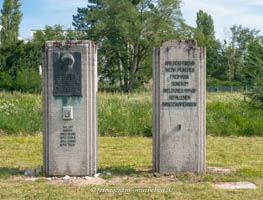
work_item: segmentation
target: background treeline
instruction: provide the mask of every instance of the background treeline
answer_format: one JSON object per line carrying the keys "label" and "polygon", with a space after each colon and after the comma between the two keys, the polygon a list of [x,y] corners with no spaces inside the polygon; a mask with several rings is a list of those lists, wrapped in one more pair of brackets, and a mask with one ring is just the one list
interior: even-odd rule
{"label": "background treeline", "polygon": [[152,78],[152,48],[159,46],[163,40],[174,39],[194,39],[198,41],[198,46],[204,46],[207,50],[207,86],[229,85],[262,86],[263,38],[259,31],[236,25],[232,26],[229,31],[229,37],[222,41],[216,38],[213,20],[211,16],[201,10],[196,15],[196,28],[190,26],[185,23],[180,9],[181,1],[177,0],[94,0],[89,0],[86,8],[78,8],[76,13],[73,17],[74,30],[64,30],[60,24],[53,27],[47,25],[44,30],[36,31],[31,41],[24,41],[18,40],[19,25],[22,19],[19,0],[4,0],[1,12],[1,21],[2,29],[0,33],[0,90],[30,92],[41,92],[41,77],[39,73],[39,67],[42,62],[42,48],[45,40],[93,40],[98,45],[98,53],[99,87],[106,91],[120,91],[129,92],[142,89]]}

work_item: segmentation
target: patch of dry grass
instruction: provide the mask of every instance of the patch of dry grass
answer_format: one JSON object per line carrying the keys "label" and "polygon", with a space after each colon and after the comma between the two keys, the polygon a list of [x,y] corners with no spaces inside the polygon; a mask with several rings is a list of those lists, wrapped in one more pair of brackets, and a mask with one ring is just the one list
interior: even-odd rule
{"label": "patch of dry grass", "polygon": [[[207,167],[221,167],[233,169],[229,172],[214,172],[208,171],[199,175],[190,173],[180,174],[168,174],[164,175],[151,173],[152,145],[151,138],[134,137],[130,138],[126,137],[99,137],[99,168],[100,172],[108,171],[112,172],[110,176],[102,176],[106,180],[105,184],[99,185],[76,184],[68,183],[52,184],[43,177],[35,181],[26,181],[23,175],[23,169],[31,167],[36,167],[42,164],[42,136],[19,137],[9,136],[5,136],[0,138],[0,199],[110,199],[204,199],[262,199],[263,193],[263,170],[262,166],[263,160],[263,138],[257,137],[207,137]],[[250,181],[257,184],[258,189],[248,190],[244,189],[236,190],[225,190],[212,188],[212,184],[223,181]],[[163,192],[151,192],[150,189],[154,190],[156,188]],[[120,192],[124,190],[125,188],[126,192]],[[147,189],[145,190],[136,190],[138,189]]]}

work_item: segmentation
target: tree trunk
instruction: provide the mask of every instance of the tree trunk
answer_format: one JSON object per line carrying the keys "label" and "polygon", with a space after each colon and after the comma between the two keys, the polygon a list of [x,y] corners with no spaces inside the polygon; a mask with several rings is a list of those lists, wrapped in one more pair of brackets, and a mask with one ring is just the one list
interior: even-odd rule
{"label": "tree trunk", "polygon": [[131,92],[134,86],[136,79],[137,71],[139,64],[139,59],[136,55],[134,58],[133,65],[130,75],[131,78],[130,79],[128,87],[128,92]]}
{"label": "tree trunk", "polygon": [[137,73],[140,63],[142,57],[141,52],[142,54],[142,50],[140,48],[139,43],[137,43],[136,46],[134,53],[133,59],[133,63],[132,68],[130,74],[130,78],[128,88],[128,92],[131,92],[133,90],[135,82],[137,77]]}
{"label": "tree trunk", "polygon": [[118,65],[119,74],[120,86],[123,87],[124,87],[124,83],[123,72],[123,65],[121,59],[119,59],[119,67]]}

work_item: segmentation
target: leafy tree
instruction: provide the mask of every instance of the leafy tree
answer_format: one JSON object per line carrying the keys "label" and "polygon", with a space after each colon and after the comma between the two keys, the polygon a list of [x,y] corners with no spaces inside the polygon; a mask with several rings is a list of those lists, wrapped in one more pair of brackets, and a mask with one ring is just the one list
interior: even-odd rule
{"label": "leafy tree", "polygon": [[250,65],[247,65],[245,61],[246,61],[246,57],[248,56],[248,47],[250,43],[257,39],[259,31],[253,30],[255,29],[250,30],[249,28],[245,28],[240,25],[241,26],[238,26],[234,25],[234,26],[230,28],[231,32],[231,36],[230,41],[228,44],[225,40],[224,51],[223,49],[225,60],[226,58],[227,70],[228,68],[227,73],[228,80],[243,81],[245,81],[246,77],[244,76],[246,71],[250,68]]}
{"label": "leafy tree", "polygon": [[[31,74],[31,78],[36,77],[35,83],[39,83],[40,77],[37,78],[36,74],[38,73],[38,67],[41,63],[41,48],[35,44],[30,42],[25,44],[23,41],[18,41],[12,43],[8,45],[2,46],[0,49],[0,87],[4,89],[11,90],[25,90],[21,88],[16,87],[18,86],[16,82],[17,80],[21,80],[27,78],[22,75],[29,77],[29,72],[35,72]],[[33,82],[28,81],[28,85],[32,85]],[[38,88],[41,86],[34,85]]]}
{"label": "leafy tree", "polygon": [[10,43],[3,45],[0,49],[0,89],[10,90],[8,91],[18,90],[24,92],[41,92],[41,78],[38,72],[39,66],[42,62],[42,46],[46,40],[62,40],[79,39],[81,36],[81,32],[77,31],[69,30],[63,30],[63,27],[59,25],[55,25],[54,27],[46,26],[46,29],[42,31],[43,30],[36,31],[32,42],[25,43],[22,41],[18,41]]}
{"label": "leafy tree", "polygon": [[42,62],[42,46],[46,40],[63,40],[78,39],[82,36],[80,31],[67,30],[63,30],[63,27],[59,25],[55,25],[54,27],[46,26],[46,29],[42,31],[43,30],[36,31],[32,42],[25,43],[22,41],[18,41],[14,42],[1,46],[0,51],[0,89],[4,89],[10,91],[17,90],[25,92],[41,92],[41,78],[38,72],[39,66]]}
{"label": "leafy tree", "polygon": [[54,25],[54,27],[46,25],[44,30],[37,30],[33,35],[33,42],[38,42],[42,44],[44,44],[45,41],[50,40],[65,40],[65,37],[63,27],[60,25]]}
{"label": "leafy tree", "polygon": [[2,28],[0,34],[1,44],[4,45],[14,42],[18,40],[19,28],[20,23],[22,19],[22,14],[20,10],[21,4],[19,1],[20,0],[4,0],[3,4],[3,8],[1,11],[2,16],[1,17],[1,22]]}
{"label": "leafy tree", "polygon": [[201,46],[206,47],[207,61],[207,78],[219,78],[222,73],[222,69],[221,65],[223,57],[222,58],[221,49],[221,45],[220,41],[216,40],[215,37],[215,33],[213,20],[211,16],[201,10],[198,11],[196,21],[197,27],[194,33],[194,38],[198,41],[198,45]]}
{"label": "leafy tree", "polygon": [[202,33],[206,38],[208,37],[215,38],[215,34],[214,25],[212,17],[203,11],[202,10],[198,10],[200,11],[197,13],[196,25],[197,23],[197,30]]}
{"label": "leafy tree", "polygon": [[246,80],[253,86],[252,88],[247,94],[251,99],[250,103],[253,107],[263,109],[263,39],[262,37],[258,37],[258,38],[250,42],[247,47],[247,56],[245,60],[246,65],[249,66],[245,73],[246,77]]}
{"label": "leafy tree", "polygon": [[245,65],[247,66],[247,70],[244,71],[244,75],[246,76],[246,79],[250,85],[254,85],[257,84],[257,79],[261,79],[260,75],[261,76],[263,76],[263,38],[262,36],[250,41],[250,42],[247,47],[247,53],[246,51],[247,56],[245,58]]}
{"label": "leafy tree", "polygon": [[39,45],[43,45],[45,41],[52,40],[73,40],[80,39],[83,37],[81,31],[73,30],[65,30],[64,31],[63,26],[57,24],[52,27],[53,26],[46,25],[44,30],[38,30],[34,33],[33,38],[33,42],[39,44]]}
{"label": "leafy tree", "polygon": [[[108,82],[112,85],[118,82],[123,89],[130,92],[138,82],[143,82],[149,77],[140,72],[145,68],[141,64],[146,63],[146,58],[152,55],[152,47],[160,44],[161,40],[172,38],[174,39],[176,34],[176,29],[182,22],[180,8],[180,0],[143,0],[139,1],[121,0],[101,0],[99,1],[92,1],[96,4],[88,4],[87,8],[79,8],[77,15],[73,16],[73,24],[77,30],[81,30],[85,32],[85,37],[96,42],[99,48],[99,69],[100,79]],[[151,75],[151,70],[147,70]]]}
{"label": "leafy tree", "polygon": [[8,71],[10,75],[15,76],[16,76],[18,69],[31,68],[35,69],[35,71],[38,71],[38,67],[41,62],[41,49],[40,49],[32,43],[30,42],[25,44],[23,41],[19,41],[13,44],[0,48],[0,52],[1,56],[0,64],[2,67],[0,72],[4,71]]}

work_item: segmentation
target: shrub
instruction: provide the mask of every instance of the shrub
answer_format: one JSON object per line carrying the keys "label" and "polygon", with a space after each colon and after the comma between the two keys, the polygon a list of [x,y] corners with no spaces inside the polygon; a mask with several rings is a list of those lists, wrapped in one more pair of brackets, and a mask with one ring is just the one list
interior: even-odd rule
{"label": "shrub", "polygon": [[41,92],[42,78],[39,73],[35,72],[33,69],[29,68],[18,72],[18,74],[15,81],[15,90],[17,90],[23,92],[35,93],[39,93]]}

